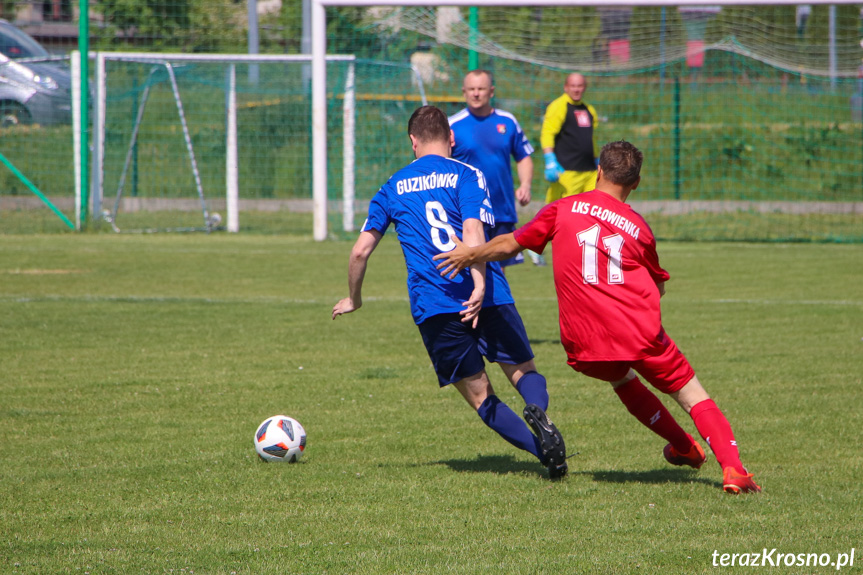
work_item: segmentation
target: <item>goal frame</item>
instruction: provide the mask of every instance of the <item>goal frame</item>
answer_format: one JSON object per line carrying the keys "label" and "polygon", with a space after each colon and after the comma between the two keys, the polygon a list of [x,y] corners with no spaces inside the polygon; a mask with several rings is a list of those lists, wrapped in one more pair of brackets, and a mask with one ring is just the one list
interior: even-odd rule
{"label": "goal frame", "polygon": [[[239,232],[239,176],[238,163],[239,155],[237,133],[236,64],[282,63],[311,63],[312,55],[266,55],[222,54],[200,55],[181,53],[103,52],[90,52],[90,58],[94,59],[95,97],[92,125],[92,155],[89,199],[93,218],[101,218],[105,199],[104,167],[107,93],[107,79],[106,64],[110,61],[123,61],[164,66],[172,79],[171,63],[222,63],[227,65],[229,78],[226,90],[225,119],[226,123],[226,174],[225,189],[226,213],[225,230],[232,233]],[[345,117],[343,136],[345,150],[344,159],[343,211],[346,231],[352,231],[354,210],[354,174],[355,108],[354,79],[356,57],[352,55],[325,55],[325,62],[349,62],[343,109]],[[186,123],[181,98],[176,83],[172,82],[172,87],[203,214],[203,229],[209,231],[216,225],[208,213],[192,144]],[[146,100],[143,99],[130,144],[130,148],[133,144]],[[76,205],[80,206],[83,196],[80,186],[76,186]],[[79,107],[73,107],[74,123],[80,124]],[[76,182],[80,182],[81,164],[76,161]],[[123,190],[124,179],[121,175],[117,198],[118,202]],[[326,191],[323,215],[326,220]],[[111,215],[112,227],[118,232]]]}

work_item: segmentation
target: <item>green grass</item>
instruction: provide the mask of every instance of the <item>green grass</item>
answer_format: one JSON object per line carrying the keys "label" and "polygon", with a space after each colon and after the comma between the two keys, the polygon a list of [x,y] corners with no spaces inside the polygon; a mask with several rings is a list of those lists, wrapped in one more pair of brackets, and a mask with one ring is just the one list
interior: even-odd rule
{"label": "green grass", "polygon": [[[116,223],[121,235],[132,234],[147,234],[180,230],[201,233],[205,231],[203,216],[201,211],[171,211],[149,212],[140,211],[131,213],[119,213]],[[247,211],[240,214],[240,229],[243,234],[278,234],[303,235],[310,238],[313,233],[313,214],[282,210],[266,212],[253,212]],[[36,209],[9,210],[0,214],[0,235],[74,233],[52,212],[46,206]],[[104,221],[91,221],[83,234],[114,234],[111,225]],[[331,235],[343,234],[341,214],[330,214],[328,227]],[[222,213],[222,229],[226,224],[226,214]],[[74,220],[74,214],[70,213],[66,216]]]}
{"label": "green grass", "polygon": [[[695,212],[681,215],[647,214],[647,218],[657,238],[689,241],[822,242],[863,243],[863,214],[793,214],[746,212],[739,211],[726,213]],[[283,234],[313,236],[313,214],[284,210],[269,212],[242,211],[239,216],[241,233],[246,234],[276,235]],[[172,230],[195,230],[200,233],[204,229],[202,212],[147,212],[119,213],[116,223],[122,234],[135,234]],[[0,213],[0,235],[71,233],[64,223],[46,207],[37,209],[11,210]],[[342,213],[330,212],[328,220],[328,236],[344,239]],[[86,234],[113,234],[110,225],[105,222],[91,222]],[[521,221],[526,221],[535,214],[534,205],[522,213]],[[355,229],[362,224],[365,213],[358,211],[354,219]],[[224,228],[226,215],[222,213]],[[70,212],[67,217],[75,218]]]}
{"label": "green grass", "polygon": [[[714,459],[697,473],[670,467],[661,457],[662,442],[629,417],[607,385],[586,379],[566,367],[558,333],[551,269],[522,266],[511,271],[510,281],[552,396],[550,411],[575,455],[566,481],[550,483],[540,465],[487,430],[453,389],[439,390],[406,302],[404,267],[396,241],[387,237],[373,257],[366,278],[366,306],[355,314],[330,321],[331,306],[346,293],[347,241],[320,243],[283,235],[0,235],[0,573],[586,573],[714,573],[713,552],[841,553],[860,549],[863,398],[860,394],[863,310],[859,287],[863,245],[660,243],[661,261],[671,273],[663,321],[735,428],[745,462],[765,488],[761,496],[725,496]],[[264,417],[285,412],[301,421],[309,433],[307,455],[296,465],[263,464],[252,451],[252,434]],[[516,395],[493,366],[490,372],[501,398],[520,408]],[[834,567],[778,568],[781,573],[833,573]],[[668,403],[686,429],[694,433],[692,422]],[[721,573],[751,572],[750,568],[724,568]]]}

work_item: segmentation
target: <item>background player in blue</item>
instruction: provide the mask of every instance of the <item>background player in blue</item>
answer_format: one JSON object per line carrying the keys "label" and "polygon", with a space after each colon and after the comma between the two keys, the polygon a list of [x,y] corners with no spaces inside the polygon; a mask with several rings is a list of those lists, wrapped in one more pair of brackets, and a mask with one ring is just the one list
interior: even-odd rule
{"label": "background player in blue", "polygon": [[[451,279],[440,276],[432,257],[456,247],[450,236],[455,235],[469,245],[479,245],[485,242],[483,223],[494,224],[494,216],[482,172],[464,163],[451,159],[452,134],[445,113],[431,105],[415,110],[408,123],[408,133],[417,159],[394,174],[372,199],[368,217],[351,252],[348,277],[350,295],[337,303],[332,311],[332,318],[358,310],[362,304],[362,286],[368,260],[390,225],[395,225],[407,267],[407,282],[412,315],[431,359],[441,387],[453,384],[486,424],[510,443],[535,455],[548,468],[551,479],[561,477],[567,472],[564,440],[546,414],[548,396],[545,378],[537,372],[522,321],[516,309],[507,282],[496,264],[474,266]],[[486,372],[483,357],[498,364],[526,402],[523,414],[533,431],[504,403],[496,396]]]}
{"label": "background player in blue", "polygon": [[[485,176],[495,215],[495,227],[485,225],[488,239],[514,231],[518,219],[515,200],[522,206],[528,205],[531,200],[531,184],[533,172],[533,163],[531,156],[534,150],[515,117],[511,113],[491,107],[491,100],[494,95],[493,75],[488,70],[473,70],[465,76],[462,89],[467,108],[448,118],[456,141],[452,151],[452,157],[480,169]],[[511,157],[515,159],[519,182],[519,186],[513,194],[514,185],[510,162]],[[503,267],[524,262],[524,256],[520,253],[515,257],[499,262]]]}

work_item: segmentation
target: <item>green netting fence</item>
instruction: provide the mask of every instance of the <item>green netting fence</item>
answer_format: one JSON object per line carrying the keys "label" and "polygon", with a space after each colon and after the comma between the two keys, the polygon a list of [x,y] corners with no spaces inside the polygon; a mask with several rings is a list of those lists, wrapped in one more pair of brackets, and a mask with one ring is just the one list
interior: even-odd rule
{"label": "green netting fence", "polygon": [[[423,96],[449,113],[462,109],[461,79],[473,61],[495,73],[496,105],[515,114],[536,148],[545,106],[561,93],[566,71],[585,72],[589,85],[585,99],[594,105],[602,119],[597,129],[600,142],[627,138],[646,152],[643,182],[631,199],[663,239],[863,241],[863,88],[857,74],[863,55],[859,6],[837,6],[831,50],[828,6],[815,6],[806,13],[791,5],[766,8],[731,8],[694,14],[678,8],[478,8],[471,31],[469,9],[328,8],[328,53],[355,55],[355,228],[362,222],[366,203],[392,172],[412,159],[405,123]],[[199,199],[175,99],[163,74],[148,63],[114,62],[107,71],[104,209],[112,209],[144,91],[151,88],[115,222],[120,229],[201,228]],[[236,65],[241,217],[241,230],[311,233],[311,159],[310,90],[307,64]],[[242,53],[247,50],[246,4],[222,0],[103,2],[91,7],[92,48],[100,50],[161,52]],[[208,210],[223,211],[226,132],[226,65],[195,63],[174,68]],[[0,151],[61,208],[73,200],[74,180],[71,126],[33,122],[0,127]],[[329,230],[342,234],[344,105],[348,64],[328,65],[328,160]],[[65,226],[45,208],[24,208],[32,193],[0,166],[0,233],[31,229],[59,232]],[[260,53],[297,54],[302,50],[302,2],[284,0],[260,13]],[[33,14],[9,18],[6,3],[3,14],[58,55],[67,54],[73,43],[53,44]],[[538,167],[533,180],[534,198],[543,198],[546,185]],[[75,10],[62,9],[58,18],[75,27]],[[168,213],[151,212],[147,205],[174,205]],[[522,217],[539,208],[537,200]]]}

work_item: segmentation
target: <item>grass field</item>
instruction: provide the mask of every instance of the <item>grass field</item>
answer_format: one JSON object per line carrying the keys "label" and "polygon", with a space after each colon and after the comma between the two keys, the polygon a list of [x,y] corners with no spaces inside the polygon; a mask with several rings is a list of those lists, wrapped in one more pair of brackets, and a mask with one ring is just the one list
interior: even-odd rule
{"label": "grass field", "polygon": [[[762,495],[733,497],[721,493],[719,468],[712,457],[698,473],[671,467],[661,456],[663,444],[628,415],[607,385],[588,380],[566,367],[558,333],[551,269],[519,266],[509,276],[551,396],[550,413],[564,434],[572,454],[569,478],[551,484],[539,464],[489,432],[453,389],[439,389],[407,307],[402,258],[394,238],[386,237],[368,267],[364,309],[333,322],[329,310],[346,293],[347,241],[320,243],[282,235],[0,235],[0,573],[73,573],[309,573],[516,573],[653,574],[750,573],[752,567],[714,567],[714,553],[830,554],[831,561],[856,549],[856,561],[841,572],[859,573],[863,565],[862,456],[863,299],[860,288],[863,245],[660,243],[661,260],[672,276],[664,302],[664,323],[734,427],[744,460],[764,488]],[[251,438],[260,421],[279,412],[296,417],[309,432],[306,456],[296,465],[263,464],[255,456]],[[780,566],[765,571],[785,574],[836,573],[835,566]],[[520,411],[522,405],[494,367],[490,372],[501,397]],[[671,408],[689,432],[695,428],[676,406]]]}

